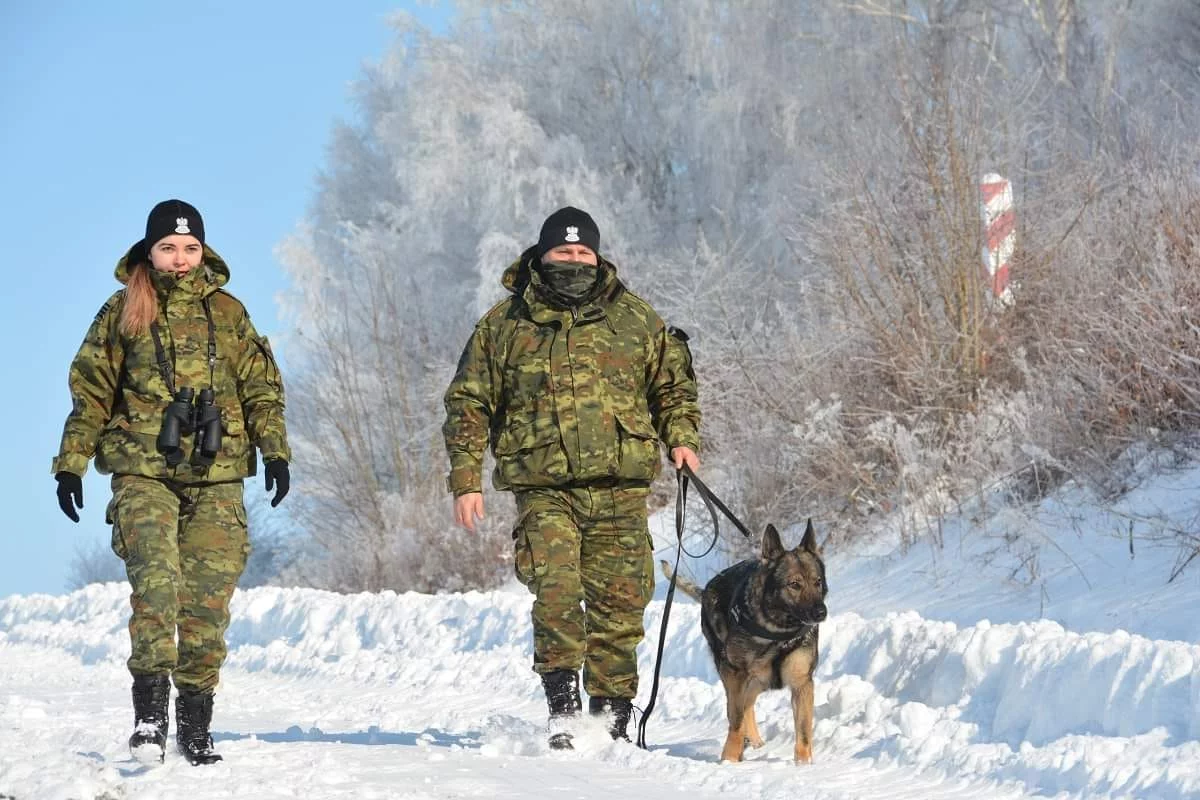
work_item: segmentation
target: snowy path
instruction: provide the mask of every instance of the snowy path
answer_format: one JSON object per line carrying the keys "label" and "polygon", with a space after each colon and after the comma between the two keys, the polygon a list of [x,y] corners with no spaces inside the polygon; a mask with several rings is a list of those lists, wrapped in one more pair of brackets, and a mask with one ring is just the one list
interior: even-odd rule
{"label": "snowy path", "polygon": [[[405,693],[386,688],[323,686],[324,681],[233,671],[221,695],[243,698],[239,708],[227,709],[215,729],[218,746],[228,761],[202,773],[171,756],[162,768],[148,769],[132,763],[121,743],[129,722],[121,668],[74,666],[49,685],[3,670],[6,693],[24,699],[6,705],[2,719],[5,732],[0,747],[23,752],[20,764],[0,768],[0,786],[14,797],[110,797],[149,798],[193,797],[452,798],[557,798],[634,797],[715,799],[731,791],[773,792],[802,787],[817,798],[871,797],[928,798],[1022,796],[1019,792],[1002,795],[913,778],[903,769],[871,770],[844,757],[804,769],[802,782],[784,753],[736,767],[712,763],[719,743],[711,738],[670,746],[671,755],[609,744],[600,731],[588,736],[583,752],[573,755],[547,754],[540,742],[540,703],[522,703],[520,719],[492,714],[479,725],[456,731],[398,724],[384,728],[371,721],[407,716],[389,710]],[[45,658],[46,653],[18,648],[8,652],[27,665]],[[454,697],[462,717],[485,697]],[[70,698],[65,714],[36,698]],[[96,691],[86,687],[94,679],[104,682]],[[9,728],[15,715],[21,736]],[[45,774],[52,764],[57,777]]]}
{"label": "snowy path", "polygon": [[[454,595],[336,595],[308,590],[258,589],[236,595],[230,657],[213,726],[225,763],[201,772],[175,759],[148,771],[130,762],[123,745],[129,726],[125,587],[108,584],[68,595],[0,598],[0,794],[16,798],[341,797],[436,798],[475,797],[709,797],[916,798],[1101,797],[1180,798],[1200,796],[1200,747],[1195,709],[1200,692],[1200,646],[1145,639],[1122,632],[1076,634],[1048,621],[962,627],[909,613],[872,618],[836,613],[822,629],[822,662],[818,673],[815,765],[798,768],[790,762],[790,719],[784,692],[760,697],[759,714],[768,746],[742,765],[717,764],[723,721],[723,696],[698,633],[698,608],[683,602],[673,612],[663,687],[649,730],[652,752],[610,743],[599,730],[587,734],[577,754],[551,754],[544,745],[541,689],[528,667],[528,595],[512,592]],[[657,632],[661,604],[655,603],[646,621]]]}

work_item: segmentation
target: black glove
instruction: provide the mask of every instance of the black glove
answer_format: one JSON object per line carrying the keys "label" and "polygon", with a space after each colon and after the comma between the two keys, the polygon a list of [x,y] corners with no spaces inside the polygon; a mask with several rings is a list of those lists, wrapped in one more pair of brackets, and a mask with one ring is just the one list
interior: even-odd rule
{"label": "black glove", "polygon": [[265,488],[269,493],[273,487],[277,487],[275,494],[271,502],[271,507],[277,507],[288,493],[290,486],[290,475],[288,461],[281,459],[268,461],[265,465]]}
{"label": "black glove", "polygon": [[75,507],[83,509],[82,484],[81,476],[65,471],[60,471],[54,476],[58,483],[57,492],[58,503],[64,514],[74,522],[78,523],[80,519]]}

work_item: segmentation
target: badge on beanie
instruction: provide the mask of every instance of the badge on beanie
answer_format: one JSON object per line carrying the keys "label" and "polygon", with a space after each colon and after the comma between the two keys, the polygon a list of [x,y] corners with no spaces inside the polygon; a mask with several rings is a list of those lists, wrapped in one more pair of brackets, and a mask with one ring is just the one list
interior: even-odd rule
{"label": "badge on beanie", "polygon": [[185,217],[176,218],[176,224],[175,233],[180,234],[190,234],[191,232],[188,226],[188,219]]}
{"label": "badge on beanie", "polygon": [[593,219],[585,212],[577,208],[569,206],[560,209],[549,216],[542,225],[534,254],[540,259],[556,247],[564,244],[581,245],[599,254],[600,236],[599,231]]}

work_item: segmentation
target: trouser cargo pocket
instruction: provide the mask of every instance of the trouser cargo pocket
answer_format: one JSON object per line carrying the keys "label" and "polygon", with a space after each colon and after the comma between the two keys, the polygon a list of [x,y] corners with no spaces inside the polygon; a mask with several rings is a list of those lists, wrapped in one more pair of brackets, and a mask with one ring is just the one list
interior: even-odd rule
{"label": "trouser cargo pocket", "polygon": [[545,539],[538,523],[537,514],[528,508],[520,517],[513,531],[514,547],[514,568],[517,579],[532,590],[538,578],[544,576],[547,571],[547,556]]}

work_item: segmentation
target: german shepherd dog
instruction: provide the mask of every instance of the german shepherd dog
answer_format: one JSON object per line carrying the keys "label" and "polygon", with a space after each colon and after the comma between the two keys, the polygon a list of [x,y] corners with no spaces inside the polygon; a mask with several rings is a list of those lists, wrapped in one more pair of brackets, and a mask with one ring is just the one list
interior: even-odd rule
{"label": "german shepherd dog", "polygon": [[[702,603],[702,628],[727,696],[728,732],[720,758],[734,762],[742,761],[745,746],[760,747],[764,744],[756,724],[754,703],[763,690],[790,688],[796,738],[793,758],[799,763],[811,763],[814,695],[813,676],[818,660],[818,624],[827,618],[825,599],[828,590],[825,569],[810,519],[799,547],[786,551],[774,526],[768,524],[763,537],[761,559],[743,561],[717,574],[702,590],[688,580],[678,579],[677,588]],[[664,560],[661,565],[669,580],[672,568]]]}

